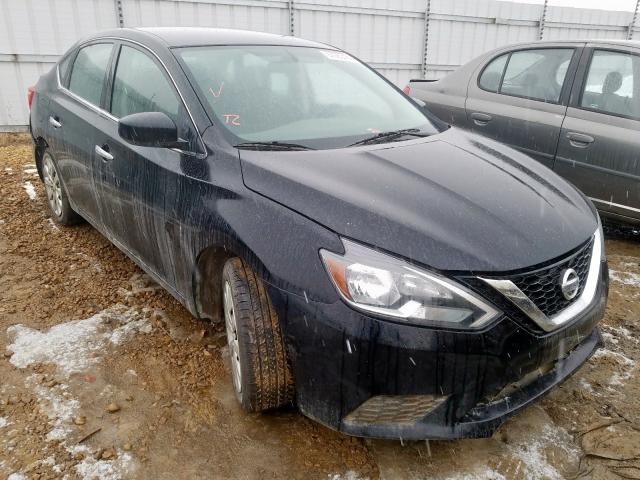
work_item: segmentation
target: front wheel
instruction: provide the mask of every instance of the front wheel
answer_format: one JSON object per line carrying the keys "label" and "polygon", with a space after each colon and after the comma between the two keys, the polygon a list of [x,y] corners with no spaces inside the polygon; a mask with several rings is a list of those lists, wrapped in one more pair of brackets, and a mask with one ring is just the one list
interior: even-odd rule
{"label": "front wheel", "polygon": [[52,157],[49,152],[45,151],[43,155],[42,164],[42,171],[44,184],[48,202],[48,206],[52,217],[55,222],[64,225],[71,225],[81,222],[81,217],[71,208],[68,197],[61,180],[58,170]]}
{"label": "front wheel", "polygon": [[234,388],[236,396],[244,409],[249,412],[257,412],[292,404],[294,399],[294,383],[283,340],[278,318],[264,286],[260,280],[245,262],[238,258],[232,258],[226,262],[223,270],[222,289],[224,314]]}

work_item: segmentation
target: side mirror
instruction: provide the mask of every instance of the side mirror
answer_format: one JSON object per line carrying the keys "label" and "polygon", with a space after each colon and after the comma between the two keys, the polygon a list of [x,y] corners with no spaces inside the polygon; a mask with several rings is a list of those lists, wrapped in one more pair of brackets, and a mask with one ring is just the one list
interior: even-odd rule
{"label": "side mirror", "polygon": [[132,145],[149,147],[170,148],[184,148],[187,142],[178,138],[178,130],[173,120],[164,113],[160,112],[143,112],[129,115],[123,117],[119,120],[118,131],[120,137]]}

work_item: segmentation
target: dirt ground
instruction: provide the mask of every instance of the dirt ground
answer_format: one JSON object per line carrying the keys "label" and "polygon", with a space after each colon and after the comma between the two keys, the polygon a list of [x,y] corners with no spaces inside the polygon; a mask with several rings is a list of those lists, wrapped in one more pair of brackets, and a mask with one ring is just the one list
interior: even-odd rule
{"label": "dirt ground", "polygon": [[609,306],[602,327],[606,344],[579,372],[539,403],[518,414],[489,439],[442,442],[367,441],[344,436],[314,423],[292,410],[249,416],[240,410],[231,391],[223,326],[198,321],[89,225],[59,228],[48,217],[43,189],[35,171],[31,147],[24,135],[0,137],[0,477],[12,480],[62,478],[107,479],[129,478],[150,479],[205,478],[264,479],[271,478],[349,480],[368,479],[567,479],[640,478],[640,382],[636,364],[640,358],[640,240],[610,237],[606,242],[612,278]]}

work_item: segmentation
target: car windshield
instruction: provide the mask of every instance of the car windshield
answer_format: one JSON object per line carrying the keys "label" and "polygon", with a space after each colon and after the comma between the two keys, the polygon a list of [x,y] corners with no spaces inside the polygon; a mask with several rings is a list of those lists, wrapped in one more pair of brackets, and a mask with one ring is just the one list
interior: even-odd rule
{"label": "car windshield", "polygon": [[277,46],[208,46],[175,49],[175,51],[205,102],[219,123],[235,136],[234,143],[285,142],[311,148],[335,148],[347,146],[381,133],[411,129],[408,135],[379,136],[380,141],[390,141],[437,133],[437,129],[424,113],[374,72],[352,57],[340,51],[316,48]]}

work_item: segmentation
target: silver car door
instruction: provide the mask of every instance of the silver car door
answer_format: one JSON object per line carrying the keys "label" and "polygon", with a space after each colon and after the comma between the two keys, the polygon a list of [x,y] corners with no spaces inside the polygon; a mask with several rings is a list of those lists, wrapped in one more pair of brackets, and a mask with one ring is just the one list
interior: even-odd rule
{"label": "silver car door", "polygon": [[555,170],[571,181],[588,196],[592,198],[599,210],[626,220],[633,218],[640,220],[640,48],[601,43],[590,45],[578,75],[579,80],[574,86],[570,103],[560,136]]}
{"label": "silver car door", "polygon": [[566,109],[573,73],[577,67],[583,44],[572,44],[560,43],[520,47],[516,49],[499,51],[475,71],[469,83],[466,112],[473,131],[504,143],[531,156],[547,166],[552,168],[559,135]]}

